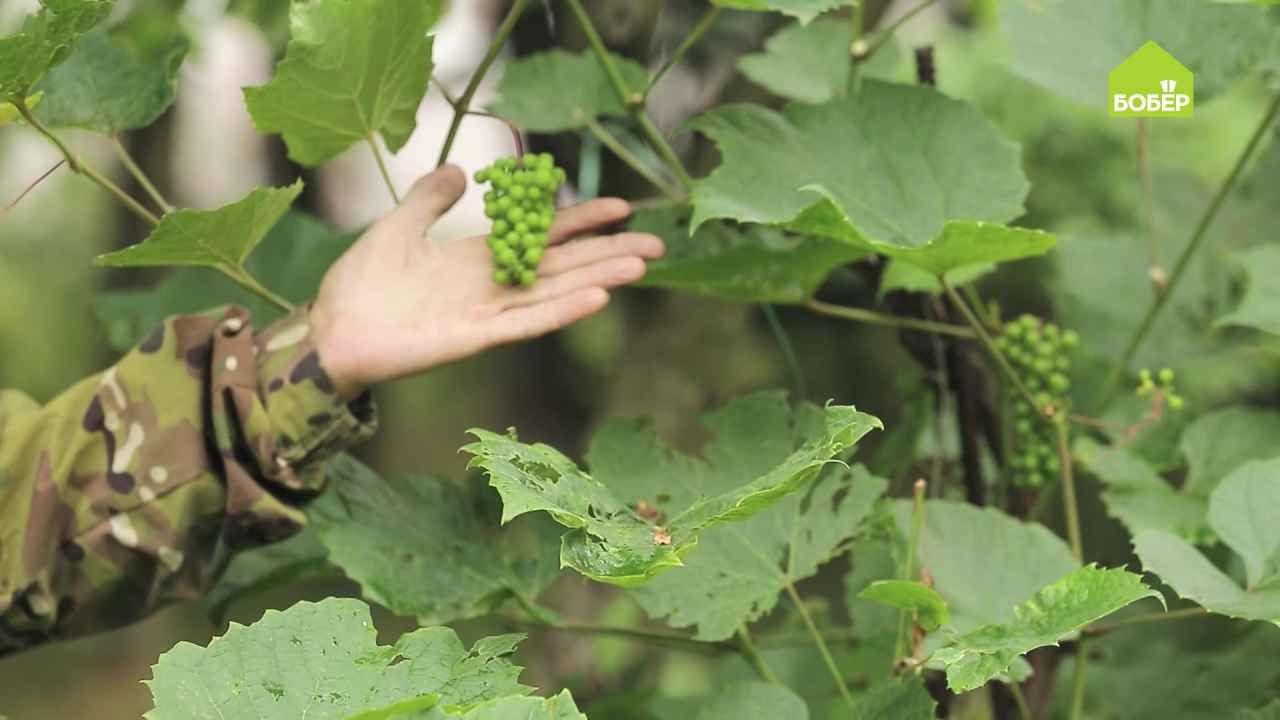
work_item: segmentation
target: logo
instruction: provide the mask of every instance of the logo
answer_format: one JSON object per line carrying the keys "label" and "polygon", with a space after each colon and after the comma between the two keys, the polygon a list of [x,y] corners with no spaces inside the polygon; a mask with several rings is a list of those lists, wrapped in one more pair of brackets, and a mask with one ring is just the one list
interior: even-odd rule
{"label": "logo", "polygon": [[1112,115],[1136,117],[1186,117],[1192,114],[1194,107],[1194,74],[1155,42],[1148,42],[1110,72],[1109,80],[1110,111]]}

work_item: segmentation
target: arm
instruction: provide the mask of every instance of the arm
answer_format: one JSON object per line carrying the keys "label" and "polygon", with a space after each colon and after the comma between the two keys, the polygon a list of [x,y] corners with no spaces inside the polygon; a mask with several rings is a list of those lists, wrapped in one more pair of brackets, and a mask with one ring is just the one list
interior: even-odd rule
{"label": "arm", "polygon": [[112,368],[75,386],[43,409],[17,394],[0,394],[0,655],[52,638],[69,637],[127,624],[169,601],[197,596],[214,582],[232,551],[286,538],[306,523],[301,506],[323,488],[322,460],[372,434],[375,414],[366,389],[379,382],[418,373],[501,344],[546,334],[600,310],[608,301],[607,289],[640,279],[647,259],[662,255],[662,243],[653,236],[632,233],[567,241],[628,216],[627,203],[611,199],[594,201],[560,212],[535,287],[517,290],[493,285],[484,237],[440,244],[426,238],[430,226],[460,198],[466,182],[459,170],[448,166],[420,180],[401,207],[374,225],[327,273],[314,304],[256,333],[240,309],[172,319]]}

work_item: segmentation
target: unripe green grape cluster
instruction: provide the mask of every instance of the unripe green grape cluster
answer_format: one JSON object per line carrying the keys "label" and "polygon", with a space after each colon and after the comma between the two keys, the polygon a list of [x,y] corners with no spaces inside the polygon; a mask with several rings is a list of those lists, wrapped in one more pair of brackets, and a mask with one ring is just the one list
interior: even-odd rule
{"label": "unripe green grape cluster", "polygon": [[1036,415],[1050,409],[1057,413],[1066,412],[1070,387],[1070,351],[1079,345],[1079,337],[1074,331],[1065,330],[1030,315],[1024,315],[1006,325],[996,343],[1035,400],[1035,407],[1019,394],[1014,403],[1014,442],[1010,462],[1012,482],[1017,487],[1038,488],[1061,471],[1055,428]]}
{"label": "unripe green grape cluster", "polygon": [[530,286],[536,281],[538,268],[548,243],[548,232],[555,218],[555,200],[558,189],[566,181],[566,173],[555,165],[554,158],[549,154],[525,154],[521,159],[512,157],[502,158],[475,174],[477,183],[489,183],[491,188],[485,195],[485,214],[493,221],[488,241],[494,269],[493,279],[496,284]]}

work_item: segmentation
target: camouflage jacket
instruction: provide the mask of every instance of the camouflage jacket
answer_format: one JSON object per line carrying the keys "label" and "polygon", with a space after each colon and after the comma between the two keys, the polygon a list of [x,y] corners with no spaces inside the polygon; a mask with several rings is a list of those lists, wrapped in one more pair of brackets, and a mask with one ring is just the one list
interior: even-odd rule
{"label": "camouflage jacket", "polygon": [[19,393],[0,391],[0,656],[49,639],[72,637],[123,625],[166,603],[199,595],[213,583],[233,551],[289,537],[306,522],[300,505],[322,490],[324,458],[373,434],[374,409],[368,396],[348,405],[336,395],[311,342],[304,309],[255,334],[243,309],[230,308],[212,313],[170,319],[115,366],[74,386],[43,408]]}

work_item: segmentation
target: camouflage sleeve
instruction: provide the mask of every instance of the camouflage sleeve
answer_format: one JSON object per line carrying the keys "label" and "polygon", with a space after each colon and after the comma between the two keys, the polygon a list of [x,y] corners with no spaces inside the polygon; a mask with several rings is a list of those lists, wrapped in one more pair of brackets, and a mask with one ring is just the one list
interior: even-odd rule
{"label": "camouflage sleeve", "polygon": [[300,505],[323,489],[323,459],[373,434],[376,413],[368,396],[353,403],[342,402],[319,364],[304,309],[255,334],[241,308],[230,308],[212,314],[171,318],[112,368],[73,387],[42,409],[18,393],[0,393],[0,656],[49,639],[72,637],[128,624],[167,602],[197,596],[214,582],[232,551],[289,537],[306,522]]}

